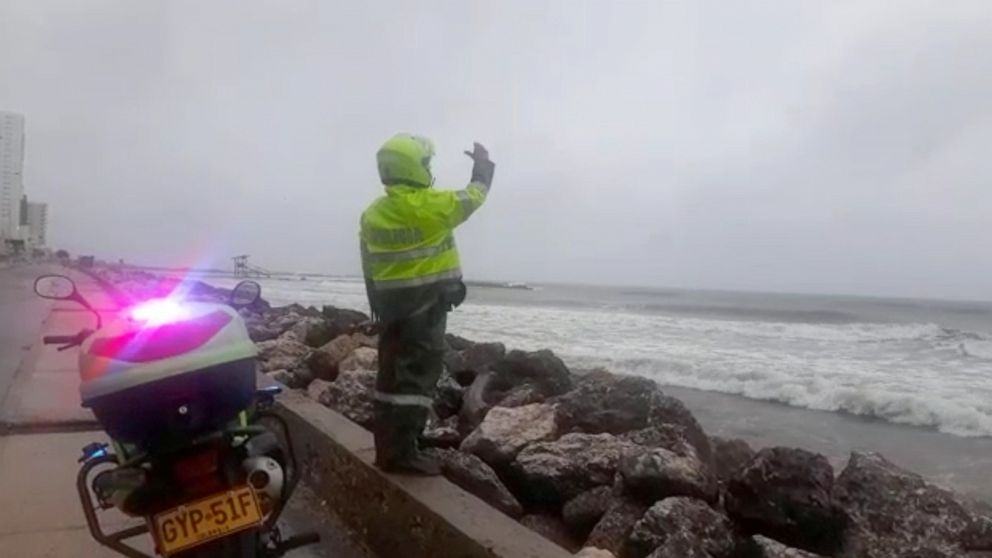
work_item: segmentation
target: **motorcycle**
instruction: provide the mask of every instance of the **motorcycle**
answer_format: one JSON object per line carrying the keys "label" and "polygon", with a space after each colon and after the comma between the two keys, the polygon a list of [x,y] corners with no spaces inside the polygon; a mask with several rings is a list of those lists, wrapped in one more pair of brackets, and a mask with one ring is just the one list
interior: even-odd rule
{"label": "motorcycle", "polygon": [[[283,539],[277,522],[300,479],[288,426],[272,409],[279,387],[256,388],[256,349],[238,310],[256,304],[262,293],[258,282],[243,281],[233,288],[227,304],[189,300],[175,296],[145,301],[117,314],[106,323],[68,276],[46,274],[35,281],[35,293],[44,298],[78,303],[95,316],[96,329],[84,329],[75,334],[43,337],[44,344],[59,345],[59,351],[79,347],[80,393],[83,407],[90,408],[112,442],[88,444],[82,451],[76,485],[89,530],[94,539],[128,558],[153,558],[128,542],[150,533],[156,555],[178,558],[274,558],[298,547],[319,542],[316,534],[306,533]],[[142,523],[108,532],[101,523],[99,511],[116,509]]]}

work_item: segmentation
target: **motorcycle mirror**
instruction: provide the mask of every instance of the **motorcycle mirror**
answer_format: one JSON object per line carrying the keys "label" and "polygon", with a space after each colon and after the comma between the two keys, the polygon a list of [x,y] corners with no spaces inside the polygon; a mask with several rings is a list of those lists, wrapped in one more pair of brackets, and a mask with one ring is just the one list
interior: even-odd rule
{"label": "motorcycle mirror", "polygon": [[255,303],[261,297],[261,285],[254,281],[246,280],[238,283],[231,292],[230,304],[236,308],[248,307]]}
{"label": "motorcycle mirror", "polygon": [[78,292],[75,284],[71,278],[61,275],[44,275],[36,279],[34,286],[34,291],[38,296],[46,299],[59,300],[75,300],[78,296]]}

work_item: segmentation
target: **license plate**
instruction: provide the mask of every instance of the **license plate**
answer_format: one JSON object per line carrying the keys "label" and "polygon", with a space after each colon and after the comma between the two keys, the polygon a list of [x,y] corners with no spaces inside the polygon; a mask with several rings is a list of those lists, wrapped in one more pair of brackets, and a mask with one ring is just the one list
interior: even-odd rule
{"label": "license plate", "polygon": [[259,525],[262,520],[262,514],[254,490],[245,486],[189,503],[154,516],[153,521],[154,530],[160,553],[166,556],[232,533]]}

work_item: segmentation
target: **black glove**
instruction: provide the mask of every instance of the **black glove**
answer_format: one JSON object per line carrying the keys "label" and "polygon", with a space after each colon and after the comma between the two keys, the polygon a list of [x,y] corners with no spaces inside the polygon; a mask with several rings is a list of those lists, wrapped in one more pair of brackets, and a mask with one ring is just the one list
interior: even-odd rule
{"label": "black glove", "polygon": [[473,159],[474,163],[472,171],[471,182],[483,183],[487,188],[491,187],[493,178],[495,165],[489,158],[489,154],[485,147],[475,141],[473,151],[465,151],[466,155]]}

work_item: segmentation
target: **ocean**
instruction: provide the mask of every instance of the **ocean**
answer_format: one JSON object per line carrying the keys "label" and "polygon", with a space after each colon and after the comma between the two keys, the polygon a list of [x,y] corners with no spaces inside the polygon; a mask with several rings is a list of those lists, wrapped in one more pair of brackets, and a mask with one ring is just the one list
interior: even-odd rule
{"label": "ocean", "polygon": [[[797,445],[825,453],[839,467],[851,449],[881,451],[901,465],[924,474],[941,483],[992,500],[992,482],[984,478],[992,463],[992,302],[977,302],[559,285],[537,285],[531,290],[485,286],[470,287],[469,300],[449,317],[449,331],[477,341],[501,341],[510,348],[554,350],[569,366],[577,369],[598,367],[652,378],[687,403],[710,433],[742,437],[758,445]],[[298,303],[367,309],[363,283],[354,279],[262,279],[263,295],[274,304]]]}

